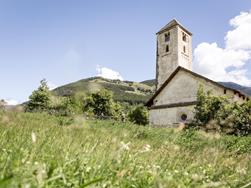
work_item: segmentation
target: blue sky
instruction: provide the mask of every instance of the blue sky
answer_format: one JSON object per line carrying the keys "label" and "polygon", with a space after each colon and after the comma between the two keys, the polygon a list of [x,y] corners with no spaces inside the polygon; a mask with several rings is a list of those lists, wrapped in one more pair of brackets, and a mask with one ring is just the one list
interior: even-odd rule
{"label": "blue sky", "polygon": [[[0,0],[0,83],[1,89],[0,98],[16,100],[20,102],[26,100],[33,90],[37,88],[41,79],[46,78],[51,86],[57,86],[88,77],[97,75],[101,68],[118,72],[123,79],[128,80],[140,81],[155,78],[155,63],[156,38],[155,33],[171,19],[176,18],[193,33],[193,47],[196,51],[195,64],[195,70],[209,76],[215,76],[207,71],[208,62],[203,62],[200,57],[207,57],[204,50],[224,51],[224,58],[229,51],[224,49],[233,49],[239,53],[239,49],[226,44],[227,32],[235,29],[228,23],[242,12],[250,13],[251,5],[251,0],[211,0],[195,1],[178,0],[174,1],[162,0],[65,0]],[[248,57],[244,58],[242,53],[241,61],[245,64],[236,66],[232,64],[224,65],[224,70],[245,69],[245,79],[251,79],[251,68]],[[249,47],[244,49],[247,54],[250,49]],[[217,42],[217,47],[212,44]],[[242,80],[244,84],[249,82]],[[249,29],[250,25],[246,24]]]}

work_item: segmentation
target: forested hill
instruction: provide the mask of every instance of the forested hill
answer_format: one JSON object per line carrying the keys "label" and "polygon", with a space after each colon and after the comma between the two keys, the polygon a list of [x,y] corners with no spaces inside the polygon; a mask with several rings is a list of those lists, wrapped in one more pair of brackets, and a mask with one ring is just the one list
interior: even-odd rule
{"label": "forested hill", "polygon": [[109,90],[113,92],[114,100],[116,101],[123,102],[127,102],[131,104],[135,104],[144,103],[153,95],[154,91],[154,86],[150,84],[141,83],[129,81],[112,80],[99,77],[92,77],[90,78],[84,79],[65,85],[64,85],[53,90],[53,93],[59,96],[70,96],[83,93],[91,93],[97,91],[101,89],[105,89]]}

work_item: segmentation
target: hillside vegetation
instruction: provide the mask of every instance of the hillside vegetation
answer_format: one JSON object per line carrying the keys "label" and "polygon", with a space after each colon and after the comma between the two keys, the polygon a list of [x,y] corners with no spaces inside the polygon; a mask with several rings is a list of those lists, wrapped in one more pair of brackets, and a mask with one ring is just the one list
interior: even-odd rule
{"label": "hillside vegetation", "polygon": [[106,79],[99,77],[95,77],[91,78],[85,79],[72,83],[59,87],[54,90],[53,91],[54,94],[58,96],[69,96],[79,94],[84,94],[96,92],[100,90],[101,89],[106,89],[113,92],[114,100],[118,102],[127,102],[131,104],[135,104],[144,103],[151,97],[154,91],[154,87],[143,83],[132,82],[128,81],[112,80]]}
{"label": "hillside vegetation", "polygon": [[89,121],[77,116],[70,126],[60,126],[65,119],[44,114],[18,113],[0,113],[0,187],[88,187],[173,187],[249,187],[251,178],[251,137],[222,136],[218,134],[208,134],[203,132],[190,130],[182,131],[175,129],[152,128],[139,126],[111,121]]}

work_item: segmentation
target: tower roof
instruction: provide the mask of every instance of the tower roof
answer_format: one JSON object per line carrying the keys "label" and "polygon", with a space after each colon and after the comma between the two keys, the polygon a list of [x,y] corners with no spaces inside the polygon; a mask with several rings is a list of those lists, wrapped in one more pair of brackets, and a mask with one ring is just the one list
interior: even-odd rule
{"label": "tower roof", "polygon": [[184,27],[175,19],[174,19],[171,21],[166,25],[162,28],[161,29],[161,30],[156,33],[159,34],[163,32],[172,28],[173,27],[177,26],[177,25],[185,31],[190,35],[191,35],[193,34]]}

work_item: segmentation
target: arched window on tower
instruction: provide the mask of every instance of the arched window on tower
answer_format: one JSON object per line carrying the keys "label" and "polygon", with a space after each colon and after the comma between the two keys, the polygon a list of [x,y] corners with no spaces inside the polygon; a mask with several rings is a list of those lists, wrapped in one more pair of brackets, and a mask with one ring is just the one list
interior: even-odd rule
{"label": "arched window on tower", "polygon": [[166,52],[169,52],[169,45],[166,45]]}
{"label": "arched window on tower", "polygon": [[182,38],[184,42],[187,42],[187,37],[185,33],[182,33]]}
{"label": "arched window on tower", "polygon": [[187,47],[183,46],[183,52],[186,53],[186,48]]}
{"label": "arched window on tower", "polygon": [[166,33],[168,34],[165,34],[165,42],[169,42],[170,40],[170,33]]}

